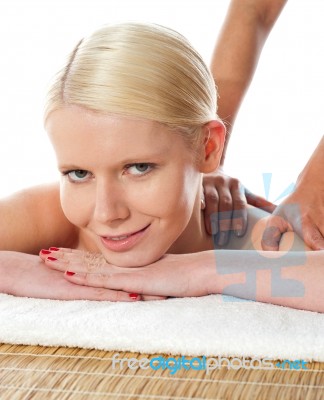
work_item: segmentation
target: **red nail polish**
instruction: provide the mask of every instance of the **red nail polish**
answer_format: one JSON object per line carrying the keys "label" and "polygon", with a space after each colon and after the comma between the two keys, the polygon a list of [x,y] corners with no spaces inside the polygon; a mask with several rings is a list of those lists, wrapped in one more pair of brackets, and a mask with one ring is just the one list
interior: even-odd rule
{"label": "red nail polish", "polygon": [[50,247],[50,250],[53,251],[59,251],[60,249],[56,247]]}
{"label": "red nail polish", "polygon": [[75,273],[70,271],[66,271],[66,275],[68,276],[72,276],[76,274]]}
{"label": "red nail polish", "polygon": [[47,260],[52,261],[57,261],[57,258],[51,257],[47,257]]}
{"label": "red nail polish", "polygon": [[42,249],[41,251],[41,255],[42,254],[46,255],[44,254],[48,255],[46,254],[51,254],[51,251],[44,249]]}
{"label": "red nail polish", "polygon": [[136,300],[139,296],[139,294],[134,293],[130,293],[132,294],[129,294],[129,296],[132,300]]}

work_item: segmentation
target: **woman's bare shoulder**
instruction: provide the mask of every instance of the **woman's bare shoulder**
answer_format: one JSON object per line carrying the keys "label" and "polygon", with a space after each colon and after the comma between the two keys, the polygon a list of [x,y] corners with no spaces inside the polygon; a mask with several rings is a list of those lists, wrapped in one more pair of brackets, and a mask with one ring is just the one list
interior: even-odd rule
{"label": "woman's bare shoulder", "polygon": [[66,218],[62,210],[60,202],[59,187],[58,182],[53,184],[41,185],[19,191],[10,196],[0,200],[0,250],[8,250],[19,251],[33,254],[37,254],[41,248],[52,246],[73,246],[78,239],[78,231]]}
{"label": "woman's bare shoulder", "polygon": [[[261,244],[262,236],[266,227],[267,218],[270,214],[260,209],[250,206],[248,208],[248,226],[247,231],[243,237],[238,238],[232,233],[229,244],[225,247],[226,249],[241,250],[254,250],[261,251],[262,247]],[[305,250],[309,250],[301,238],[294,232],[287,232],[282,235],[279,250],[282,251],[286,251],[293,250],[298,251]]]}

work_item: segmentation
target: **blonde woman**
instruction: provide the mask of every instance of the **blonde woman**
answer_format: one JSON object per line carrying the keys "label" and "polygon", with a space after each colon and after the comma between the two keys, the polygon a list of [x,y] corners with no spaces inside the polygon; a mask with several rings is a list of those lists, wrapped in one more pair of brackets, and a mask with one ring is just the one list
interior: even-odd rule
{"label": "blonde woman", "polygon": [[[65,67],[57,76],[50,91],[45,116],[45,126],[55,150],[61,175],[60,192],[53,186],[22,194],[25,210],[16,209],[22,204],[21,197],[15,196],[7,209],[6,220],[15,222],[3,234],[3,247],[11,251],[1,252],[1,291],[15,295],[67,299],[91,299],[128,301],[176,296],[199,296],[211,293],[226,293],[245,298],[316,311],[324,311],[324,300],[320,298],[323,285],[323,252],[290,252],[281,266],[283,278],[271,280],[269,269],[278,278],[278,263],[268,262],[283,254],[259,251],[263,215],[251,210],[252,222],[248,236],[231,241],[232,251],[214,251],[213,237],[206,232],[203,213],[202,175],[216,170],[220,162],[226,130],[216,114],[216,92],[213,78],[200,56],[180,34],[161,26],[131,23],[104,27],[81,41],[73,51]],[[258,279],[244,287],[243,283],[252,264],[257,264]],[[294,237],[287,237],[287,241],[293,240],[296,248],[305,248]],[[37,253],[42,246],[41,261],[28,253]],[[16,228],[23,222],[23,233]]]}

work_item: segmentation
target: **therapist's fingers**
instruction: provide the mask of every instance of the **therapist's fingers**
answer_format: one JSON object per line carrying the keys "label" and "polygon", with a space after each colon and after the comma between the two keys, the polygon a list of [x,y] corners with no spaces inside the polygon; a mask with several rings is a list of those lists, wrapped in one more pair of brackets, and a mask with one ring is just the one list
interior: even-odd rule
{"label": "therapist's fingers", "polygon": [[239,237],[245,234],[247,226],[247,203],[243,186],[238,179],[226,175],[221,169],[212,174],[205,175],[203,180],[205,201],[206,205],[204,210],[205,224],[207,232],[215,236],[214,240],[215,244],[222,246],[226,245],[229,240],[231,229]]}
{"label": "therapist's fingers", "polygon": [[320,230],[314,223],[310,222],[309,223],[304,225],[303,230],[303,236],[302,236],[307,246],[308,246],[313,250],[324,250],[324,234]]}
{"label": "therapist's fingers", "polygon": [[245,197],[243,185],[237,179],[228,177],[221,175],[216,179],[207,181],[204,187],[204,192],[206,204],[204,211],[206,230],[215,236],[215,243],[220,246],[224,246],[228,243],[230,235],[230,231],[233,230],[237,237],[243,236],[247,228],[247,202]]}
{"label": "therapist's fingers", "polygon": [[261,243],[263,250],[278,250],[282,234],[288,231],[294,231],[304,240],[305,244],[313,250],[324,250],[324,225],[321,225],[322,221],[320,211],[316,210],[315,211],[310,207],[302,207],[298,204],[292,203],[286,201],[279,205],[273,214],[268,219]]}
{"label": "therapist's fingers", "polygon": [[276,209],[276,205],[274,204],[262,197],[253,193],[246,188],[244,189],[247,202],[249,204],[257,208],[263,209],[264,210],[270,213],[274,212]]}
{"label": "therapist's fingers", "polygon": [[218,187],[219,201],[218,224],[218,233],[216,239],[216,243],[220,246],[225,246],[228,242],[230,234],[232,223],[233,205],[233,201],[231,193],[228,187]]}
{"label": "therapist's fingers", "polygon": [[279,244],[282,236],[285,232],[293,230],[289,224],[283,217],[276,215],[271,215],[267,220],[266,226],[262,237],[261,244],[263,250],[274,251],[279,250]]}
{"label": "therapist's fingers", "polygon": [[218,192],[214,184],[208,184],[206,183],[204,187],[205,206],[204,209],[204,218],[206,230],[210,235],[217,235],[218,231],[219,231],[218,226],[218,219],[219,197]]}
{"label": "therapist's fingers", "polygon": [[313,250],[324,250],[324,232],[322,233],[318,227],[314,224],[310,223],[309,224],[305,224],[303,231],[304,235],[303,234],[303,238],[306,244],[307,245]]}
{"label": "therapist's fingers", "polygon": [[244,186],[240,182],[240,181],[236,179],[232,179],[231,184],[231,194],[233,206],[232,221],[232,228],[236,236],[240,237],[244,235],[246,231],[247,227],[247,203],[244,191]]}
{"label": "therapist's fingers", "polygon": [[[313,218],[309,213],[303,213],[298,209],[297,209],[292,206],[291,205],[289,209],[287,204],[285,205],[286,213],[286,217],[288,221],[291,225],[293,230],[304,240],[305,244],[313,250],[324,250],[324,228],[321,232],[321,227],[320,225],[322,220],[321,217],[317,218],[316,221]],[[280,209],[281,205],[277,208]]]}

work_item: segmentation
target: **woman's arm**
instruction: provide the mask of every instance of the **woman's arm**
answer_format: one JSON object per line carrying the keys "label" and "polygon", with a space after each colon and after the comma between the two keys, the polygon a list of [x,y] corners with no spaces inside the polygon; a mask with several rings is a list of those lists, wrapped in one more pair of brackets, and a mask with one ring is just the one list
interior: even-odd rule
{"label": "woman's arm", "polygon": [[[132,293],[127,293],[122,291],[76,285],[66,280],[63,273],[47,268],[38,256],[16,252],[6,251],[0,251],[0,293],[4,293],[21,297],[27,297],[62,300],[73,300],[120,301],[133,301],[140,300],[142,296]],[[152,297],[148,299],[156,299],[159,297]]]}
{"label": "woman's arm", "polygon": [[33,254],[38,254],[39,250],[50,246],[69,246],[74,247],[77,237],[77,233],[73,225],[68,221],[64,215],[60,205],[59,192],[59,184],[55,183],[26,189],[16,193],[9,197],[0,200],[0,250],[7,250],[18,251]]}
{"label": "woman's arm", "polygon": [[166,255],[158,261],[146,267],[132,268],[120,268],[104,262],[101,255],[95,266],[86,262],[81,251],[62,249],[52,254],[56,260],[51,261],[43,257],[46,265],[53,269],[61,271],[70,271],[64,275],[69,282],[79,285],[106,288],[149,295],[181,297],[201,296],[211,294],[225,294],[249,300],[253,300],[312,311],[324,312],[324,251],[317,252],[301,251],[267,252],[255,250],[229,250],[207,251],[193,254],[171,255]]}

